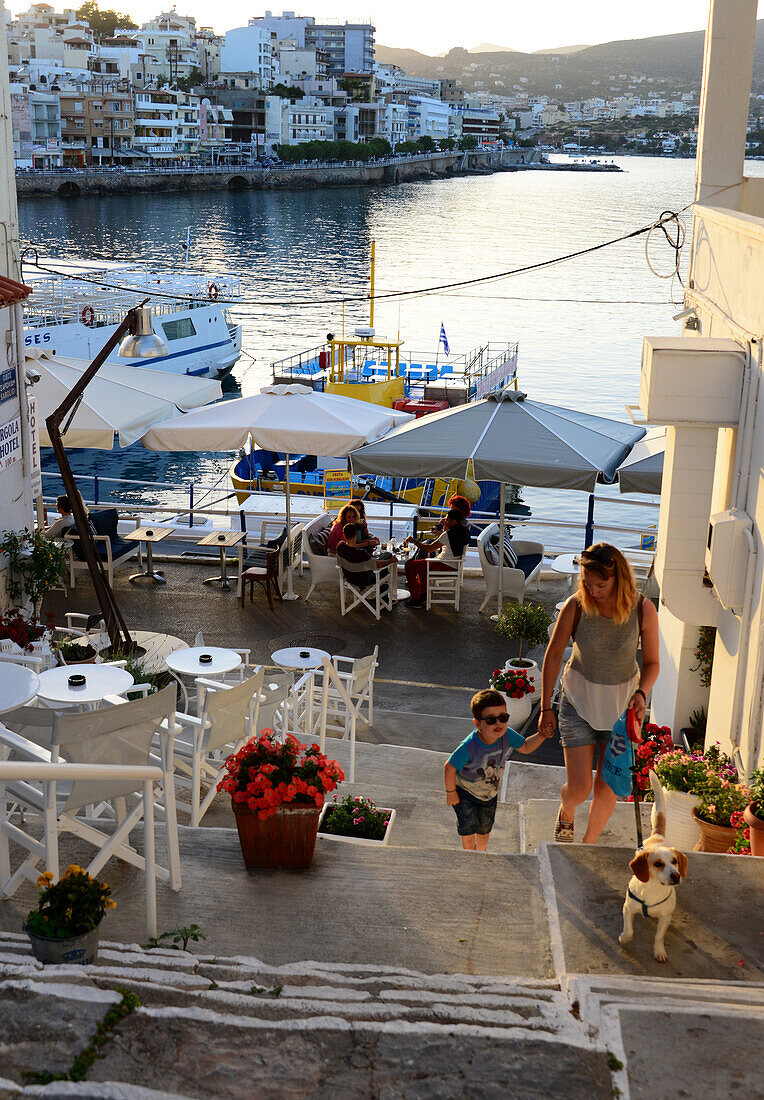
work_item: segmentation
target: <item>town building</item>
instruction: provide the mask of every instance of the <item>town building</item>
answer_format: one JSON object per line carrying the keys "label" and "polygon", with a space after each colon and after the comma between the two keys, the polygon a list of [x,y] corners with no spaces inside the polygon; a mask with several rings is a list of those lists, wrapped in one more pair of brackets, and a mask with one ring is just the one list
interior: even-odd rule
{"label": "town building", "polygon": [[253,78],[252,86],[267,89],[272,86],[274,73],[274,61],[271,36],[271,32],[252,19],[246,27],[236,28],[226,32],[224,44],[220,51],[220,74],[222,78],[238,74],[242,75],[251,74]]}
{"label": "town building", "polygon": [[110,165],[133,159],[132,148],[135,131],[135,117],[132,94],[115,88],[97,91],[60,91],[60,102],[62,133],[62,152],[64,166],[79,168],[85,165]]}

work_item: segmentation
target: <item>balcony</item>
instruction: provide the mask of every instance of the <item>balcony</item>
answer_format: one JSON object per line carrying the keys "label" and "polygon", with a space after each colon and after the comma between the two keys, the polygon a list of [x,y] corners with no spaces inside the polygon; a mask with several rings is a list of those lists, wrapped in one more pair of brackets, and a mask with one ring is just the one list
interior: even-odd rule
{"label": "balcony", "polygon": [[702,306],[704,299],[727,316],[733,314],[738,325],[749,332],[758,333],[764,330],[764,303],[760,291],[760,271],[764,269],[764,179],[745,180],[740,198],[741,210],[698,204],[694,210],[690,298]]}

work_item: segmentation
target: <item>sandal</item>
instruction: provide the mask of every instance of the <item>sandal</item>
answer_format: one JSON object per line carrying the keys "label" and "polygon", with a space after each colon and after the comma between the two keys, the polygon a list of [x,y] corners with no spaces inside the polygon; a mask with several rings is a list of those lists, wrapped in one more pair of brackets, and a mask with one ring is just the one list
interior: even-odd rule
{"label": "sandal", "polygon": [[557,843],[574,843],[574,823],[566,821],[562,819],[562,806],[560,806],[555,824],[554,833],[554,841]]}

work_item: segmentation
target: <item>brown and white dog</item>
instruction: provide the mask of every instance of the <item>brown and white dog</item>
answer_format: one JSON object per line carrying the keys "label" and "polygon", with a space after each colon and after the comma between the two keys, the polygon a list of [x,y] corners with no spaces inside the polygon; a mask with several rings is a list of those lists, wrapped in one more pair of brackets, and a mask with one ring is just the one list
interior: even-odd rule
{"label": "brown and white dog", "polygon": [[633,919],[636,914],[657,918],[658,923],[653,948],[654,958],[660,963],[666,963],[665,936],[670,924],[676,904],[675,887],[687,873],[687,859],[685,854],[665,844],[665,795],[655,773],[651,770],[650,779],[655,799],[651,817],[652,832],[641,849],[637,851],[629,865],[634,874],[629,883],[623,909],[623,930],[618,940],[624,946],[633,939]]}

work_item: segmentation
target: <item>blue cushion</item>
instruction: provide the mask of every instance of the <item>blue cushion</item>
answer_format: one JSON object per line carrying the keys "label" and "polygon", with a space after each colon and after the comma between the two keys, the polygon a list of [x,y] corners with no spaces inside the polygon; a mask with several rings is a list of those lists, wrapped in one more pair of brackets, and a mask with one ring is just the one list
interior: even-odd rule
{"label": "blue cushion", "polygon": [[524,575],[527,579],[533,572],[542,559],[542,555],[537,553],[520,555],[517,558],[517,568],[522,569]]}
{"label": "blue cushion", "polygon": [[92,527],[97,535],[108,535],[112,542],[118,538],[117,526],[118,524],[118,513],[116,509],[107,509],[102,511],[94,511],[89,517]]}

